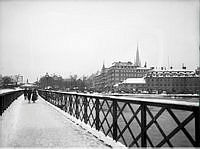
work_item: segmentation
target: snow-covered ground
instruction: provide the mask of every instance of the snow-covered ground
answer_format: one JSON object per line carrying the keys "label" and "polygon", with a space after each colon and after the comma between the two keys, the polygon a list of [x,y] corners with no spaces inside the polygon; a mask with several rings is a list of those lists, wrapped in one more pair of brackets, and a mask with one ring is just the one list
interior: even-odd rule
{"label": "snow-covered ground", "polygon": [[0,132],[0,147],[79,147],[83,148],[94,147],[107,148],[110,146],[114,148],[125,148],[122,144],[114,141],[110,137],[105,137],[103,133],[97,131],[91,128],[85,124],[77,120],[58,108],[48,103],[39,97],[36,103],[30,103],[21,96],[16,100],[14,101],[8,109],[4,112],[0,118],[0,124],[1,128]]}
{"label": "snow-covered ground", "polygon": [[0,89],[0,94],[1,94],[14,91],[21,90],[21,88],[16,88],[14,89]]}

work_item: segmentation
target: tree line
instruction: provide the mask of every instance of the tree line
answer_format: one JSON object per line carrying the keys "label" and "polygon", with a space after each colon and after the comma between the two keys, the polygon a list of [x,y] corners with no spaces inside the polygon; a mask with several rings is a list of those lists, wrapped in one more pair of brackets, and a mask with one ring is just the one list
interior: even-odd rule
{"label": "tree line", "polygon": [[46,75],[42,76],[39,80],[38,84],[40,88],[45,89],[61,90],[65,90],[69,91],[76,90],[80,91],[91,90],[93,89],[93,84],[92,86],[93,81],[93,77],[90,76],[90,77],[83,76],[80,78],[79,79],[77,75],[72,75],[68,78],[67,79],[63,79],[62,76],[56,75],[49,75],[47,72]]}

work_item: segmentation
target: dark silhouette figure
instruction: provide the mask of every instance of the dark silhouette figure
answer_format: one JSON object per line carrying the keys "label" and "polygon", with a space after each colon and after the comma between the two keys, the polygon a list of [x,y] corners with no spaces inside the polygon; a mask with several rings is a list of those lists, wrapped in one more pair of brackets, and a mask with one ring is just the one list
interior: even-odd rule
{"label": "dark silhouette figure", "polygon": [[34,104],[37,99],[37,93],[35,88],[33,91],[32,100]]}
{"label": "dark silhouette figure", "polygon": [[28,99],[27,98],[28,93],[26,88],[25,87],[24,94],[24,100]]}
{"label": "dark silhouette figure", "polygon": [[30,88],[27,92],[28,98],[28,102],[30,103],[32,91]]}

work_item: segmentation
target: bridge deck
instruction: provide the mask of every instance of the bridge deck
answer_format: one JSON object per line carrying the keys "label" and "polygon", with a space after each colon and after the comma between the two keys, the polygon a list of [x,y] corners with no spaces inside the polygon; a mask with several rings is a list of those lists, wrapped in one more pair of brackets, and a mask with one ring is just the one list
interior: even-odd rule
{"label": "bridge deck", "polygon": [[76,125],[48,104],[43,99],[39,97],[36,103],[28,103],[27,99],[25,101],[22,95],[17,100],[13,102],[9,108],[5,111],[1,117],[0,122],[1,128],[0,133],[1,131],[0,140],[0,146],[5,147],[107,147],[103,142],[98,139],[78,125]]}

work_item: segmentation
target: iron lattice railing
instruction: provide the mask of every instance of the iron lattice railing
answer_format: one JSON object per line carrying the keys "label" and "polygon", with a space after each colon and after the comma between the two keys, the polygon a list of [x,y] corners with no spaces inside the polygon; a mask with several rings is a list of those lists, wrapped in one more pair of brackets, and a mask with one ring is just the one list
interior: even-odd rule
{"label": "iron lattice railing", "polygon": [[11,91],[3,93],[0,94],[0,107],[1,105],[0,109],[0,113],[2,116],[2,114],[10,105],[13,101],[23,94],[23,90],[19,90],[15,91]]}
{"label": "iron lattice railing", "polygon": [[200,147],[200,111],[198,103],[192,103],[177,101],[146,99],[133,99],[125,97],[104,96],[87,94],[73,93],[59,92],[53,91],[39,90],[39,95],[49,102],[67,112],[71,115],[102,132],[107,135],[129,147],[144,147],[148,146],[153,147],[170,146],[168,147],[179,146],[191,146]]}

